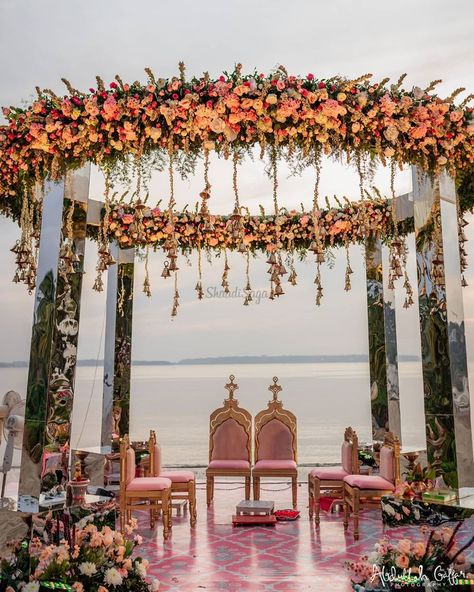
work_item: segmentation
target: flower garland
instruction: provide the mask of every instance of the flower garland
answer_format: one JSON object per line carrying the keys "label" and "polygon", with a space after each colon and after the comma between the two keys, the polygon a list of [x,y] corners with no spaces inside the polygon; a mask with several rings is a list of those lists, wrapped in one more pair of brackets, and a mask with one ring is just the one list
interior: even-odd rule
{"label": "flower garland", "polygon": [[473,109],[467,106],[472,94],[457,106],[453,100],[463,89],[458,89],[444,99],[431,92],[439,81],[434,81],[425,90],[418,87],[408,90],[402,88],[403,77],[389,87],[387,78],[378,83],[370,81],[371,74],[353,80],[337,77],[318,79],[312,74],[302,77],[289,75],[282,66],[268,75],[257,73],[243,74],[239,63],[232,73],[225,73],[213,81],[207,74],[186,82],[182,63],[179,77],[158,80],[148,68],[148,83],[125,84],[118,75],[108,90],[98,76],[97,86],[85,93],[75,89],[63,78],[69,94],[60,97],[49,89],[37,90],[38,98],[28,108],[12,107],[2,109],[8,125],[0,126],[0,207],[8,214],[8,201],[19,199],[29,186],[45,178],[57,178],[89,161],[113,166],[129,155],[141,157],[153,151],[182,153],[193,156],[213,149],[227,157],[233,148],[248,150],[257,145],[264,151],[269,145],[287,149],[290,156],[309,157],[314,150],[327,154],[352,156],[363,153],[384,162],[389,158],[400,164],[414,164],[435,173],[446,167],[453,173],[474,162],[474,132]]}
{"label": "flower garland", "polygon": [[[115,240],[123,248],[152,246],[156,248],[163,246],[173,233],[179,248],[186,252],[191,252],[199,244],[202,248],[216,250],[239,250],[241,242],[251,251],[271,252],[280,249],[288,252],[308,250],[314,237],[313,212],[282,211],[277,215],[242,216],[242,234],[234,235],[232,216],[210,215],[212,230],[207,229],[202,213],[185,211],[174,213],[174,225],[169,224],[169,213],[158,208],[146,208],[138,213],[133,204],[119,204],[111,204],[108,228],[109,240]],[[360,202],[348,202],[342,206],[319,210],[318,223],[318,231],[324,239],[324,248],[363,241],[369,236],[381,236],[388,239],[393,232],[393,226],[390,203],[381,197],[364,203],[363,210]],[[142,233],[137,233],[137,221],[139,215],[143,228]],[[364,229],[361,220],[364,213]],[[407,224],[413,223],[412,218]]]}

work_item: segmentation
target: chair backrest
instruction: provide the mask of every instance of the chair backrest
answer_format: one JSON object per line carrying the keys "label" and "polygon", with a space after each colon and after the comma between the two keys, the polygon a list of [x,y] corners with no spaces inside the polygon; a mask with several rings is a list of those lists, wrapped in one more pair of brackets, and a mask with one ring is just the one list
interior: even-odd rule
{"label": "chair backrest", "polygon": [[229,392],[229,397],[224,400],[223,407],[216,409],[210,416],[209,447],[209,461],[216,460],[245,460],[251,463],[251,444],[252,416],[248,411],[240,407],[237,400],[234,397],[234,391],[238,389],[234,375],[230,375],[229,380],[225,387]]}
{"label": "chair backrest", "polygon": [[269,390],[273,393],[273,398],[268,404],[267,408],[259,412],[255,417],[254,446],[255,458],[255,462],[262,460],[292,460],[297,461],[297,421],[295,415],[289,411],[283,409],[282,402],[278,400],[278,394],[283,388],[278,384],[278,377],[273,377],[273,384],[269,386]]}
{"label": "chair backrest", "polygon": [[342,467],[348,474],[359,474],[358,442],[358,436],[351,426],[345,429],[344,436],[344,440],[341,449],[341,461]]}
{"label": "chair backrest", "polygon": [[128,435],[125,435],[120,441],[120,494],[125,495],[126,488],[135,476],[136,471],[135,456],[135,452],[130,444]]}
{"label": "chair backrest", "polygon": [[150,436],[148,442],[149,464],[149,476],[156,477],[160,475],[162,471],[162,459],[161,446],[157,443],[156,433],[154,430],[150,430]]}
{"label": "chair backrest", "polygon": [[398,485],[400,481],[400,443],[398,437],[391,432],[387,432],[384,437],[384,442],[380,452],[380,461],[379,465],[380,469],[380,476],[394,484]]}

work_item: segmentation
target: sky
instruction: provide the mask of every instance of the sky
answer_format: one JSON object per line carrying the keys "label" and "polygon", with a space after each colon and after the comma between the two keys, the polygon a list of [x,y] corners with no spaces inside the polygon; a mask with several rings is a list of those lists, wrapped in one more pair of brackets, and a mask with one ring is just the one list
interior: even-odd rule
{"label": "sky", "polygon": [[[79,89],[88,89],[98,73],[108,83],[118,72],[125,81],[145,80],[144,68],[150,66],[158,78],[177,74],[179,60],[185,61],[189,76],[207,71],[214,77],[241,61],[244,69],[267,72],[282,63],[290,73],[323,77],[346,75],[351,78],[371,71],[378,80],[390,75],[394,80],[407,71],[406,85],[426,86],[434,79],[443,78],[438,92],[449,94],[458,86],[474,89],[474,44],[472,33],[474,6],[470,0],[447,3],[436,0],[385,3],[369,0],[320,2],[301,0],[290,3],[278,0],[175,2],[106,0],[75,3],[49,0],[0,0],[0,105],[18,104],[32,97],[36,85],[63,93],[62,76]],[[263,297],[260,303],[243,308],[241,298],[207,298],[199,302],[193,289],[197,279],[196,266],[181,261],[179,275],[181,302],[178,317],[170,320],[172,285],[161,278],[162,254],[152,254],[150,264],[153,298],[142,295],[143,263],[137,263],[133,347],[133,358],[177,360],[187,357],[254,354],[346,354],[367,352],[367,314],[363,254],[359,247],[351,247],[352,292],[344,292],[344,252],[337,252],[333,269],[323,266],[324,299],[321,308],[314,306],[314,262],[297,263],[299,286],[285,286],[285,295],[274,303]],[[18,228],[6,219],[0,221],[0,360],[28,359],[33,301],[23,286],[10,283],[15,270],[10,249],[18,235]],[[97,246],[87,244],[79,350],[79,358],[97,358],[100,354],[106,296],[92,291]],[[261,161],[246,162],[238,173],[241,201],[255,212],[259,203],[271,208],[271,185],[263,170]],[[231,163],[212,160],[210,172],[212,186],[211,211],[227,214],[233,206]],[[320,193],[357,198],[358,182],[355,172],[336,163],[324,162]],[[288,207],[311,204],[313,179],[311,171],[297,179],[280,167],[279,203]],[[400,353],[420,353],[416,306],[405,312],[402,293],[396,294]],[[471,285],[464,289],[469,355],[474,359],[474,266],[470,266],[466,278]],[[204,183],[200,166],[190,181],[177,181],[177,206],[195,203]],[[206,294],[219,290],[223,261],[203,262]],[[265,260],[251,261],[252,287],[269,292]],[[240,255],[231,256],[230,289],[244,286],[244,263]],[[168,198],[166,178],[158,173],[152,180],[150,202]],[[103,183],[98,171],[93,172],[90,196],[100,199]],[[401,173],[396,178],[397,193],[410,191],[409,175]],[[381,169],[375,182],[383,192],[388,190],[388,175]],[[415,285],[413,247],[409,258],[409,273]],[[468,243],[467,248],[472,262],[474,254]]]}

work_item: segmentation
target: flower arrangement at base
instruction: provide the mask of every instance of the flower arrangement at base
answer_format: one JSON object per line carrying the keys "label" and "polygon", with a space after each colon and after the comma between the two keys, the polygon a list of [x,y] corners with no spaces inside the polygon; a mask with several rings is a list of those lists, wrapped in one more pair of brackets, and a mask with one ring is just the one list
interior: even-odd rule
{"label": "flower arrangement at base", "polygon": [[[9,557],[5,557],[0,560],[0,592],[38,592],[49,589],[61,589],[76,592],[147,592],[159,590],[159,582],[146,580],[148,561],[138,556],[134,556],[134,548],[141,543],[141,537],[130,538],[106,526],[100,529],[91,523],[75,532],[74,544],[69,544],[64,540],[58,545],[46,545],[38,538],[32,538],[30,542],[25,541],[15,546]],[[132,533],[136,523],[132,523],[127,529],[128,536]]]}
{"label": "flower arrangement at base", "polygon": [[352,587],[356,592],[404,590],[430,590],[434,592],[449,592],[462,586],[470,580],[474,581],[474,564],[467,558],[465,551],[474,543],[474,537],[461,543],[457,539],[457,534],[463,522],[459,522],[455,528],[443,527],[431,531],[424,525],[420,529],[425,536],[429,533],[428,537],[421,540],[412,540],[405,538],[393,543],[385,538],[376,544],[372,553],[363,556],[357,561],[346,562],[345,567],[351,574]]}

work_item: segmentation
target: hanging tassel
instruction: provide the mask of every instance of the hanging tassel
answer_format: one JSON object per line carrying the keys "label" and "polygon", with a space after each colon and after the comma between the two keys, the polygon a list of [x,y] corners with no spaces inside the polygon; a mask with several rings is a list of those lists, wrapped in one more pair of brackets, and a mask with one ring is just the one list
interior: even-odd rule
{"label": "hanging tassel", "polygon": [[352,286],[351,285],[351,279],[350,277],[353,272],[350,263],[349,246],[350,245],[346,244],[346,264],[345,281],[345,285],[344,290],[346,291],[350,291]]}
{"label": "hanging tassel", "polygon": [[105,191],[104,195],[105,199],[104,208],[104,214],[99,231],[99,238],[98,261],[96,267],[96,278],[93,287],[95,291],[99,292],[103,291],[103,287],[102,274],[112,265],[116,263],[110,252],[108,232],[109,232],[110,216],[110,191],[111,187],[109,171],[104,171],[105,181]]}
{"label": "hanging tassel", "polygon": [[222,275],[222,279],[221,286],[223,287],[224,291],[225,294],[229,294],[230,292],[228,280],[228,275],[230,268],[228,264],[227,251],[224,247],[224,259],[225,257],[224,270]]}
{"label": "hanging tassel", "polygon": [[152,296],[149,274],[149,247],[148,244],[146,248],[145,263],[145,277],[143,285],[143,291],[145,295],[149,298]]}
{"label": "hanging tassel", "polygon": [[176,271],[174,278],[174,293],[171,317],[173,317],[177,316],[177,312],[179,304],[179,300],[178,283],[178,275]]}
{"label": "hanging tassel", "polygon": [[199,243],[198,245],[198,272],[199,278],[197,283],[195,287],[198,297],[199,300],[203,300],[204,294],[202,283],[202,268],[201,247]]}
{"label": "hanging tassel", "polygon": [[250,255],[248,251],[247,250],[246,257],[246,284],[244,292],[245,292],[244,305],[244,306],[248,306],[250,302],[252,302],[253,298],[252,297],[252,291],[250,281]]}

